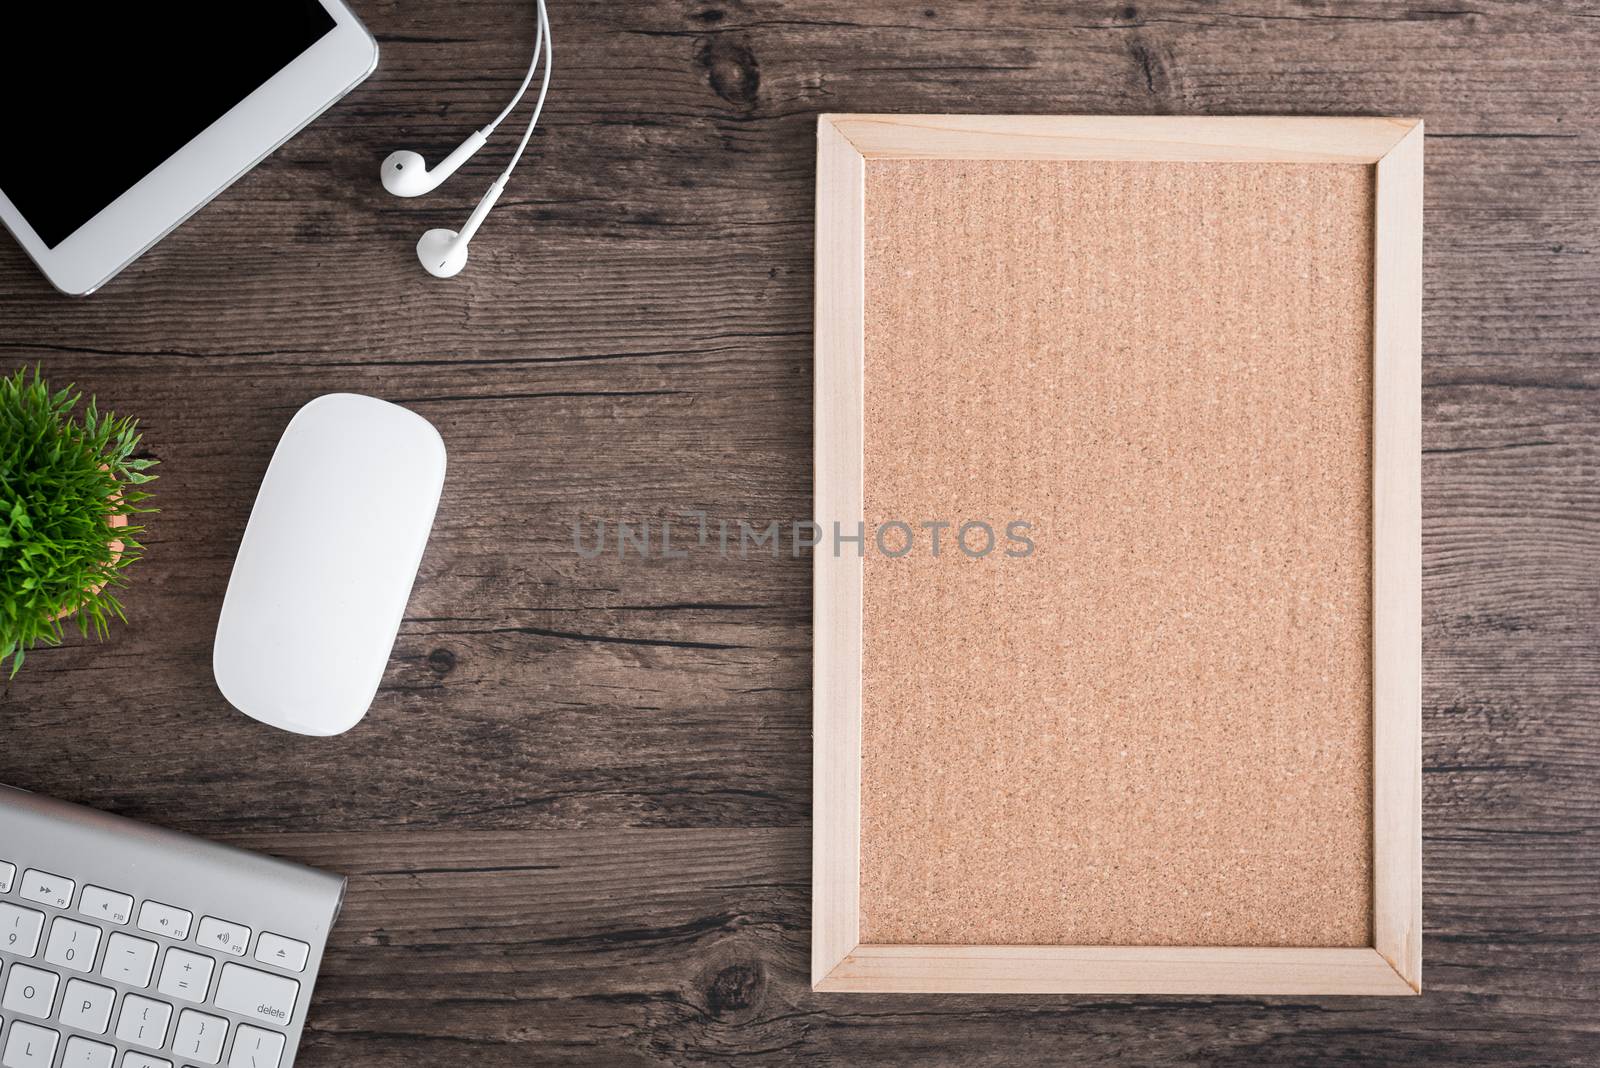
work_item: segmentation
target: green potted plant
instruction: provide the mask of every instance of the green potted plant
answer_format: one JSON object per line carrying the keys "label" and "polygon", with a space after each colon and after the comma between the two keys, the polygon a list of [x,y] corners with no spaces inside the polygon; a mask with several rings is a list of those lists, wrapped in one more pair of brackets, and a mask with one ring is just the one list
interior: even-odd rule
{"label": "green potted plant", "polygon": [[140,442],[136,421],[99,412],[93,398],[75,415],[82,394],[71,387],[52,392],[35,367],[30,375],[25,369],[0,380],[0,664],[10,658],[12,677],[22,667],[26,651],[42,640],[54,646],[62,641],[64,621],[74,620],[83,635],[105,636],[111,617],[126,621],[122,605],[112,591],[125,585],[121,573],[141,555],[140,528],[131,518],[154,510],[140,506],[150,495],[140,488],[155,478],[146,471],[158,461],[133,456]]}

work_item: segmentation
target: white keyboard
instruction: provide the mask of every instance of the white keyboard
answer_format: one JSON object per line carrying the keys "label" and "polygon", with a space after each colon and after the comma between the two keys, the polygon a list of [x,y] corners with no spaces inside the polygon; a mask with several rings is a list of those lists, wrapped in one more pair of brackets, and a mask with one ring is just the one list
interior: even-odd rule
{"label": "white keyboard", "polygon": [[340,877],[0,786],[0,1068],[291,1068],[326,940],[342,899],[345,881]]}

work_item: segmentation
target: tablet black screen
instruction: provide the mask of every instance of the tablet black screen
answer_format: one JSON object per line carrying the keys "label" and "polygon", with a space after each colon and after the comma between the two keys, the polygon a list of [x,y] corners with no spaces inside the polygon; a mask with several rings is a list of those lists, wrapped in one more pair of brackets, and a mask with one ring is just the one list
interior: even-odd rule
{"label": "tablet black screen", "polygon": [[44,242],[53,248],[331,30],[335,21],[317,0],[264,0],[240,5],[188,2],[93,4],[44,3],[11,6],[0,19],[9,46],[0,70],[0,99],[5,101],[4,133],[0,138],[0,187]]}

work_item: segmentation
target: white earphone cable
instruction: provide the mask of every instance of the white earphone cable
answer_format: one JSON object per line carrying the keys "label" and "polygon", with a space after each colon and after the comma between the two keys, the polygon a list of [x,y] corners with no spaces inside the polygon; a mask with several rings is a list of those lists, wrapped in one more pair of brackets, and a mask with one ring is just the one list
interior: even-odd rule
{"label": "white earphone cable", "polygon": [[[516,93],[502,110],[492,121],[482,128],[482,133],[487,137],[501,124],[522,101],[537,69],[543,48],[543,41],[545,20],[536,14],[536,28],[535,47],[526,73]],[[538,0],[538,8],[542,10],[544,0]]]}
{"label": "white earphone cable", "polygon": [[[499,179],[503,183],[508,179],[522,158],[542,112],[549,86],[553,61],[553,44],[545,0],[537,0],[538,26],[534,64],[529,68],[528,80],[524,80],[524,91],[538,63],[538,49],[542,41],[545,62],[541,85],[531,117],[515,153]],[[517,100],[522,97],[520,91]]]}

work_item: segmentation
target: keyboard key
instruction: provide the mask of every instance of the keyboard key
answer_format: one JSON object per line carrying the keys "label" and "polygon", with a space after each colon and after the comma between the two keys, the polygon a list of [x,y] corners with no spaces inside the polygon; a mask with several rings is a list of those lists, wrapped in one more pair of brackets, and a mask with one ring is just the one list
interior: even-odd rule
{"label": "keyboard key", "polygon": [[20,964],[12,966],[6,981],[3,998],[0,1002],[4,1009],[43,1020],[49,1020],[59,980],[56,974]]}
{"label": "keyboard key", "polygon": [[69,906],[75,887],[75,881],[50,873],[29,869],[24,872],[20,894],[26,899],[64,910]]}
{"label": "keyboard key", "polygon": [[158,934],[181,941],[187,939],[193,914],[185,910],[157,902],[146,900],[140,908],[138,920],[139,929],[148,933]]}
{"label": "keyboard key", "polygon": [[172,1014],[172,1005],[137,995],[129,994],[124,998],[116,1029],[116,1037],[120,1041],[154,1050],[160,1050],[165,1043],[167,1027]]}
{"label": "keyboard key", "polygon": [[83,889],[78,908],[79,913],[103,922],[126,924],[131,918],[134,900],[131,896],[99,887],[88,885]]}
{"label": "keyboard key", "polygon": [[9,893],[12,888],[16,872],[15,865],[4,861],[0,861],[0,893]]}
{"label": "keyboard key", "polygon": [[232,963],[224,963],[213,1001],[218,1008],[250,1018],[282,1026],[287,1025],[292,1018],[299,985],[297,981]]}
{"label": "keyboard key", "polygon": [[169,948],[163,961],[160,978],[157,985],[159,992],[168,996],[198,1004],[205,1002],[215,962],[210,957],[173,947]]}
{"label": "keyboard key", "polygon": [[108,1029],[116,994],[113,989],[71,978],[67,983],[57,1019],[64,1025],[80,1030],[103,1035]]}
{"label": "keyboard key", "polygon": [[31,957],[36,953],[45,917],[43,913],[7,903],[0,903],[0,951],[23,957]]}
{"label": "keyboard key", "polygon": [[173,1068],[172,1062],[161,1058],[151,1056],[134,1051],[125,1052],[120,1068]]}
{"label": "keyboard key", "polygon": [[47,962],[69,970],[85,973],[92,972],[101,937],[100,928],[63,917],[57,917],[52,925],[44,956]]}
{"label": "keyboard key", "polygon": [[68,1038],[62,1061],[62,1068],[113,1068],[116,1051],[114,1047],[76,1036]]}
{"label": "keyboard key", "polygon": [[269,932],[263,931],[259,937],[255,957],[258,962],[298,972],[304,969],[308,959],[310,947],[305,943]]}
{"label": "keyboard key", "polygon": [[218,952],[241,956],[246,953],[252,932],[250,927],[211,917],[203,917],[200,923],[196,940],[201,946]]}
{"label": "keyboard key", "polygon": [[185,1008],[180,1014],[172,1045],[174,1053],[188,1061],[196,1062],[206,1065],[215,1065],[219,1063],[229,1023],[224,1019]]}
{"label": "keyboard key", "polygon": [[228,1063],[228,1068],[278,1068],[285,1043],[284,1035],[243,1024],[239,1024]]}
{"label": "keyboard key", "polygon": [[6,1068],[52,1068],[56,1047],[60,1037],[57,1031],[18,1021],[13,1023],[0,1062]]}
{"label": "keyboard key", "polygon": [[106,951],[100,971],[102,977],[140,988],[149,986],[158,945],[148,940],[136,938],[117,932],[112,932],[109,937]]}

